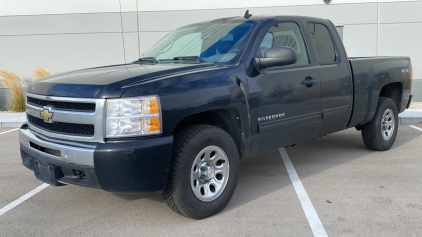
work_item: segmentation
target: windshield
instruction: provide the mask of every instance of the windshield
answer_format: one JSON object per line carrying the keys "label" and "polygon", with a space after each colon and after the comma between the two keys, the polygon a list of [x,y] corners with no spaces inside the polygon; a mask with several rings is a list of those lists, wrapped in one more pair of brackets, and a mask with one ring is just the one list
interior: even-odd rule
{"label": "windshield", "polygon": [[241,20],[237,21],[222,21],[191,25],[177,29],[169,34],[151,48],[148,52],[143,55],[143,58],[153,57],[160,62],[171,62],[180,61],[185,62],[194,60],[200,62],[226,62],[233,61],[239,58],[251,34],[256,22],[250,21]]}

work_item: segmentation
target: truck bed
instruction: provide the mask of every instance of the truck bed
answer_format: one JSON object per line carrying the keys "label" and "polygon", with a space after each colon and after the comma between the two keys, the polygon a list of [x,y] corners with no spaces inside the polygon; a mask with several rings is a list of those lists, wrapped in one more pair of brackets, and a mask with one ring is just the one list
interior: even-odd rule
{"label": "truck bed", "polygon": [[[409,57],[353,57],[349,59],[352,72],[354,96],[353,111],[351,119],[348,127],[354,127],[358,125],[365,124],[373,118],[380,94],[381,93],[389,93],[386,85],[392,83],[397,86],[401,87],[403,93],[392,96],[396,102],[398,110],[400,113],[404,111],[408,102],[411,88],[411,63]],[[401,103],[399,102],[401,98]]]}

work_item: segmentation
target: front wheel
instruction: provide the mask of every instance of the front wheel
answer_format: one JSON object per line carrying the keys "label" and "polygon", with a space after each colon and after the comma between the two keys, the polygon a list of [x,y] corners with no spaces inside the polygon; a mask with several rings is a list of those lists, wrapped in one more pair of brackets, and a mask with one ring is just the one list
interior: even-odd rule
{"label": "front wheel", "polygon": [[397,135],[398,129],[398,114],[396,105],[391,98],[384,97],[380,97],[376,111],[373,120],[362,127],[362,136],[365,146],[369,149],[379,151],[384,151],[390,149],[394,143]]}
{"label": "front wheel", "polygon": [[202,219],[215,214],[223,210],[230,200],[234,192],[237,182],[239,166],[239,155],[235,144],[231,136],[221,129],[217,127],[208,125],[195,125],[183,130],[180,134],[176,136],[173,151],[172,163],[167,185],[163,193],[163,197],[170,208],[177,213],[195,219]]}

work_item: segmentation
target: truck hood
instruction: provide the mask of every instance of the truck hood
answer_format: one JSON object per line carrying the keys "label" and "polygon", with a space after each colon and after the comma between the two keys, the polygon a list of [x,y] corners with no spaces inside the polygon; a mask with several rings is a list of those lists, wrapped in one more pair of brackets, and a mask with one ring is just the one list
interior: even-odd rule
{"label": "truck hood", "polygon": [[209,63],[199,64],[192,64],[172,63],[149,65],[133,63],[133,64],[120,65],[92,68],[74,71],[53,75],[33,82],[28,88],[28,93],[52,96],[72,97],[83,98],[115,98],[120,97],[125,90],[132,85],[138,82],[146,83],[152,80],[156,80],[163,77],[176,76],[182,73],[197,72],[204,70],[208,70],[213,67],[217,67],[217,65]]}

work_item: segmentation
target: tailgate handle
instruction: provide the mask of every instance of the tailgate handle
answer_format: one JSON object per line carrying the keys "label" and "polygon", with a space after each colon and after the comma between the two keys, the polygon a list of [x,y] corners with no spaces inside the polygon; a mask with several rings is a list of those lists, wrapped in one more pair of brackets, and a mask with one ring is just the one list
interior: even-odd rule
{"label": "tailgate handle", "polygon": [[306,77],[306,79],[301,82],[302,85],[306,85],[308,87],[312,87],[312,85],[317,83],[317,80],[312,78],[313,77]]}

